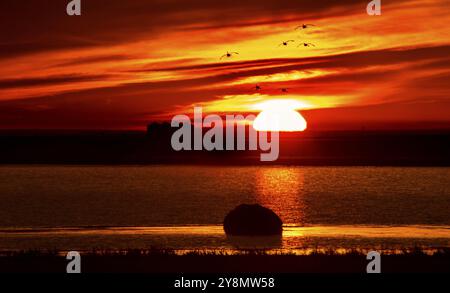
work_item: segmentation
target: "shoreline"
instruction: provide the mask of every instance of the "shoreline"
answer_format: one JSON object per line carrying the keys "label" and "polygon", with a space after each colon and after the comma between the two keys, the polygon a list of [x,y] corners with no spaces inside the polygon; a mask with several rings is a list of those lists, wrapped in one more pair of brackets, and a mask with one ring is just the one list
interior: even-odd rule
{"label": "shoreline", "polygon": [[[338,236],[347,235],[374,238],[382,237],[411,238],[414,236],[418,238],[450,238],[450,225],[416,224],[394,224],[390,225],[376,224],[338,224],[334,225],[320,224],[283,224],[283,237],[296,236]],[[127,234],[135,232],[139,234],[166,234],[175,235],[179,234],[208,235],[225,235],[222,224],[199,224],[169,225],[149,226],[77,226],[45,227],[0,227],[0,234],[38,234],[42,233],[51,234],[66,233],[64,234],[103,233]],[[434,236],[427,232],[434,231]]]}
{"label": "shoreline", "polygon": [[341,253],[357,251],[366,253],[371,250],[375,250],[389,254],[397,254],[418,249],[428,254],[432,253],[440,249],[450,249],[450,226],[417,225],[403,226],[370,225],[294,226],[285,225],[281,236],[256,237],[244,236],[227,236],[224,231],[222,225],[191,225],[187,226],[145,227],[90,227],[19,229],[0,229],[0,254],[15,253],[26,251],[33,251],[39,253],[74,250],[88,253],[102,248],[102,251],[141,250],[155,249],[172,251],[178,255],[199,251],[211,253],[229,254],[238,253],[243,250],[263,250],[269,254],[279,254],[306,255],[316,252],[324,252],[335,251]]}
{"label": "shoreline", "polygon": [[[260,250],[250,250],[231,255],[207,252],[193,252],[183,255],[178,255],[170,250],[155,250],[127,250],[114,252],[108,251],[95,251],[88,253],[81,253],[82,271],[88,273],[220,273],[224,272],[231,273],[365,273],[368,262],[365,254],[356,250],[342,255],[335,252],[314,252],[309,255],[278,254],[272,255]],[[382,272],[389,273],[450,273],[450,249],[444,248],[432,255],[427,254],[419,249],[394,255],[381,255]],[[6,256],[0,256],[0,272],[30,272],[53,273],[64,273],[68,262],[64,256],[55,252],[44,253],[33,251],[13,253]]]}

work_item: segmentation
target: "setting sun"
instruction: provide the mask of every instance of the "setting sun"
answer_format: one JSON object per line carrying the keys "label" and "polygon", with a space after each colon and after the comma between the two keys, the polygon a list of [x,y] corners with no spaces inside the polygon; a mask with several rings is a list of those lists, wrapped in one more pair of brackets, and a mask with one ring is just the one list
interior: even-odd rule
{"label": "setting sun", "polygon": [[277,101],[268,101],[259,105],[262,110],[262,112],[258,115],[253,124],[254,129],[258,131],[282,131],[287,132],[304,131],[307,127],[307,122],[296,109],[306,106],[297,101],[287,100],[279,100]]}

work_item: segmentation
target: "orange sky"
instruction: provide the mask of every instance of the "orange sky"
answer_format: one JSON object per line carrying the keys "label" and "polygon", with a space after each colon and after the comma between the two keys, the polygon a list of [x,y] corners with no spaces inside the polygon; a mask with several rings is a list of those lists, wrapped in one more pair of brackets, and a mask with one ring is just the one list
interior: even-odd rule
{"label": "orange sky", "polygon": [[[311,129],[409,128],[450,127],[450,111],[450,18],[448,1],[440,0],[410,1],[382,1],[382,16],[368,17],[365,8],[369,1],[243,0],[239,1],[173,0],[148,1],[142,0],[121,1],[117,0],[83,1],[82,17],[65,16],[65,1],[50,4],[37,0],[19,1],[5,0],[0,3],[0,36],[0,128],[85,129],[143,129],[148,121],[170,119],[171,115],[191,113],[193,105],[203,105],[206,112],[256,112],[255,104],[274,99],[296,100]],[[316,27],[296,31],[295,27],[303,23],[314,23]],[[228,51],[240,52],[231,58],[219,60]],[[316,47],[297,47],[302,42],[313,43]],[[287,46],[277,46],[284,40],[296,40]],[[257,83],[263,88],[257,92],[253,88]],[[289,88],[288,93],[282,93],[279,88]]]}

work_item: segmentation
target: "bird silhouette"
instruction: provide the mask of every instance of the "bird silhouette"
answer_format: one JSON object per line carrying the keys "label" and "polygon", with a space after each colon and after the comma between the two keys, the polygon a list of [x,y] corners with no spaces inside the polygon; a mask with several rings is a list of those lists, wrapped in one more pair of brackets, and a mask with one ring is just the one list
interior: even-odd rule
{"label": "bird silhouette", "polygon": [[300,43],[297,47],[303,46],[306,47],[315,47],[315,45],[311,43]]}
{"label": "bird silhouette", "polygon": [[284,93],[287,93],[289,89],[290,88],[280,88],[280,91]]}
{"label": "bird silhouette", "polygon": [[261,86],[257,85],[256,84],[253,88],[254,90],[259,91],[262,89]]}
{"label": "bird silhouette", "polygon": [[234,55],[239,55],[239,53],[237,52],[227,52],[227,53],[221,56],[220,60],[222,60],[224,58],[230,58]]}
{"label": "bird silhouette", "polygon": [[315,26],[314,24],[303,24],[295,28],[295,30],[302,29],[306,29],[310,27]]}
{"label": "bird silhouette", "polygon": [[280,43],[278,47],[283,46],[288,46],[289,42],[295,42],[295,40],[289,40],[285,41],[282,41],[284,42]]}

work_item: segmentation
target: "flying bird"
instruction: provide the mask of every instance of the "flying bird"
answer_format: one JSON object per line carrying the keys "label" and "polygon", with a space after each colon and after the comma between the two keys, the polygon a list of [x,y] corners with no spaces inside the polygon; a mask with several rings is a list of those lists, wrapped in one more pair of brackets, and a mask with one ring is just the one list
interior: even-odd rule
{"label": "flying bird", "polygon": [[280,91],[284,93],[287,93],[289,89],[287,88],[280,88]]}
{"label": "flying bird", "polygon": [[303,24],[297,27],[296,28],[295,30],[302,29],[306,29],[310,27],[315,26],[314,24]]}
{"label": "flying bird", "polygon": [[261,86],[257,85],[256,84],[253,88],[254,90],[259,91],[262,89]]}
{"label": "flying bird", "polygon": [[288,46],[289,42],[295,42],[295,40],[289,40],[285,41],[282,41],[284,42],[280,43],[278,47],[283,46]]}
{"label": "flying bird", "polygon": [[239,53],[237,52],[227,52],[227,53],[221,56],[220,60],[222,60],[224,58],[230,58],[234,55],[239,55]]}
{"label": "flying bird", "polygon": [[306,47],[315,47],[315,45],[311,43],[300,43],[297,47],[303,46]]}

